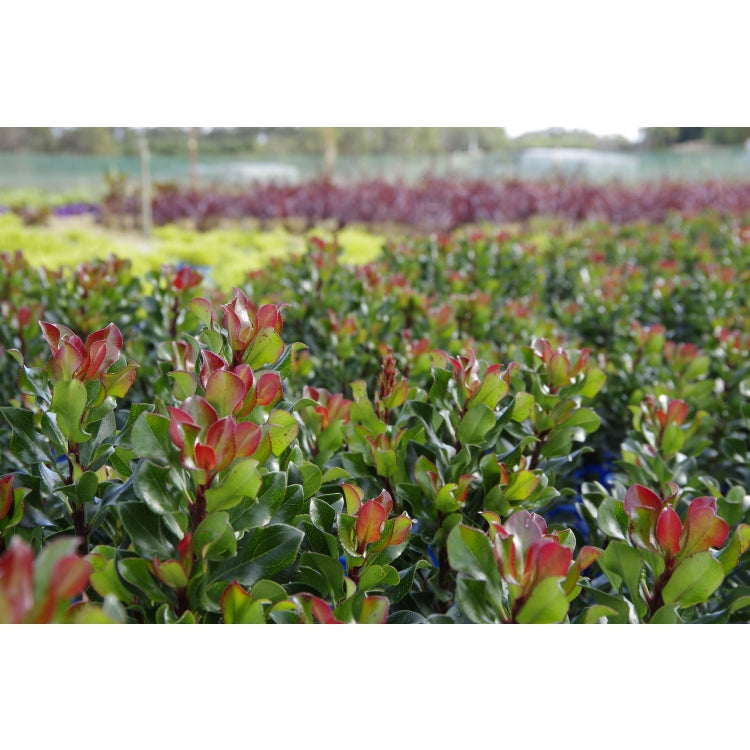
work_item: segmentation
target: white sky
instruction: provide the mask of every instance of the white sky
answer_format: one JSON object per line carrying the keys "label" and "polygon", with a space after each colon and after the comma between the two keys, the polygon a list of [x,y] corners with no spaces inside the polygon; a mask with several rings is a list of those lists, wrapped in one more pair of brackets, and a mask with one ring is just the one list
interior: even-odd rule
{"label": "white sky", "polygon": [[748,13],[734,0],[712,0],[710,8],[694,0],[634,0],[607,4],[597,0],[532,0],[516,3],[381,0],[377,5],[346,0],[288,0],[284,3],[238,3],[231,0],[212,0],[210,6],[133,0],[110,17],[95,0],[69,0],[64,4],[49,1],[9,5],[1,14],[4,29],[34,29],[33,41],[27,33],[5,34],[0,49],[0,69],[17,73],[4,78],[0,125],[237,126],[505,126],[510,135],[556,126],[579,127],[600,134],[620,133],[635,140],[639,126],[678,125],[747,125],[746,34]]}

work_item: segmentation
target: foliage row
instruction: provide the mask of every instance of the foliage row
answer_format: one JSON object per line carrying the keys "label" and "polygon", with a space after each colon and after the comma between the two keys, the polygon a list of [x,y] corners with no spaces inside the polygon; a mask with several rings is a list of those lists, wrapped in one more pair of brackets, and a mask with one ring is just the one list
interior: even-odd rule
{"label": "foliage row", "polygon": [[0,620],[12,622],[457,622],[510,623],[745,622],[750,595],[746,550],[750,543],[748,475],[750,425],[747,294],[750,229],[740,220],[705,216],[664,225],[593,226],[533,244],[522,236],[456,233],[389,244],[378,261],[360,268],[343,265],[337,243],[312,239],[306,255],[270,264],[226,296],[186,266],[134,278],[127,262],[113,259],[55,271],[30,269],[21,254],[3,254],[0,456]]}
{"label": "foliage row", "polygon": [[[261,223],[278,219],[294,219],[311,228],[322,221],[332,221],[339,229],[351,223],[394,224],[423,231],[451,231],[466,224],[522,222],[536,216],[555,217],[571,221],[602,220],[619,223],[639,221],[661,222],[675,212],[693,216],[709,208],[724,213],[741,214],[750,210],[750,183],[705,182],[685,183],[668,180],[631,186],[618,183],[598,185],[576,180],[555,179],[534,181],[457,180],[429,177],[416,184],[391,183],[380,180],[361,181],[352,185],[340,185],[326,178],[294,185],[258,184],[250,188],[235,191],[217,188],[190,188],[171,185],[161,185],[153,198],[153,219],[157,226],[189,219],[200,230],[211,228],[223,220],[258,219]],[[102,205],[103,220],[110,222],[128,220],[137,224],[141,210],[141,198],[123,182],[113,181]]]}

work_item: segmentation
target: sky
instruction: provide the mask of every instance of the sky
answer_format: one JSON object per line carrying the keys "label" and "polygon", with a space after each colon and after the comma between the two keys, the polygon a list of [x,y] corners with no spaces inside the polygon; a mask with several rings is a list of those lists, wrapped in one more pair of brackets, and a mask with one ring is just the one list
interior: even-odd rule
{"label": "sky", "polygon": [[131,0],[127,11],[108,16],[94,0],[70,0],[64,4],[45,2],[12,5],[2,11],[3,28],[34,29],[33,45],[26,33],[5,34],[0,50],[0,69],[16,72],[4,78],[0,125],[129,126],[239,126],[504,126],[510,135],[553,127],[578,127],[599,134],[619,133],[636,140],[638,127],[678,125],[746,125],[745,24],[737,1],[712,0],[711,12],[693,0],[632,0],[603,4],[598,0],[529,0],[523,3],[488,3],[484,0],[463,0],[459,5],[441,0],[382,0],[377,5],[339,0],[286,0],[284,4],[211,0],[210,13],[186,3]]}

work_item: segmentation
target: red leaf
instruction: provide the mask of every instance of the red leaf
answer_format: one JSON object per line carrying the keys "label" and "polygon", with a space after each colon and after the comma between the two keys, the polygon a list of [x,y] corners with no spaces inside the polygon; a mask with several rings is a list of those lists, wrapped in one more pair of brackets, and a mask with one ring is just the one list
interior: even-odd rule
{"label": "red leaf", "polygon": [[260,426],[250,422],[243,422],[236,425],[235,434],[235,448],[237,457],[249,457],[253,455],[260,444],[262,436],[262,430]]}
{"label": "red leaf", "polygon": [[711,548],[718,548],[722,546],[729,534],[729,526],[725,521],[716,515],[716,500],[712,497],[701,497],[693,500],[689,508],[685,524],[680,541],[681,545],[680,556],[686,557],[697,552],[706,551]]}
{"label": "red leaf", "polygon": [[10,511],[14,497],[13,490],[13,474],[10,474],[0,479],[0,520],[6,517]]}
{"label": "red leaf", "polygon": [[391,538],[389,541],[389,546],[396,546],[402,543],[407,537],[412,527],[412,521],[406,515],[402,515],[395,518]]}
{"label": "red leaf", "polygon": [[[86,342],[86,351],[92,353],[92,360],[96,359],[99,364],[97,370],[99,374],[105,372],[119,357],[122,349],[123,341],[122,335],[119,329],[112,322],[105,328],[94,332],[87,337]],[[98,344],[104,344],[105,355],[101,360],[98,354],[94,357],[94,347]]]}
{"label": "red leaf", "polygon": [[86,356],[79,370],[76,374],[77,378],[83,381],[94,380],[98,378],[106,369],[104,362],[107,355],[107,350],[106,343],[99,341],[93,344],[87,351]]}
{"label": "red leaf", "polygon": [[232,369],[232,372],[240,378],[246,386],[246,390],[250,390],[253,386],[255,381],[253,370],[248,364],[239,364]]}
{"label": "red leaf", "polygon": [[317,597],[312,597],[311,604],[311,610],[314,617],[322,624],[342,624],[333,615],[331,607],[323,600]]}
{"label": "red leaf", "polygon": [[681,425],[684,421],[688,412],[688,406],[686,402],[682,400],[672,400],[669,405],[666,416],[668,422],[677,425]]}
{"label": "red leaf", "polygon": [[585,545],[580,551],[577,557],[577,562],[580,571],[584,570],[594,563],[603,553],[602,549],[588,545]]}
{"label": "red leaf", "polygon": [[387,515],[384,507],[374,500],[370,500],[363,504],[357,515],[356,530],[356,535],[360,543],[364,545],[377,541],[380,538],[382,526],[386,519]]}
{"label": "red leaf", "polygon": [[670,505],[666,505],[658,517],[656,528],[656,537],[658,542],[666,556],[670,558],[676,556],[679,551],[680,543],[680,537],[682,530],[682,524],[677,514]]}
{"label": "red leaf", "polygon": [[242,324],[237,314],[232,308],[227,305],[221,305],[224,312],[224,326],[227,330],[229,339],[230,346],[233,352],[242,351],[246,348],[248,342],[240,340]]}
{"label": "red leaf", "polygon": [[61,341],[75,334],[72,330],[66,326],[59,324],[52,324],[44,321],[40,321],[40,325],[44,339],[45,339],[50,347],[51,353],[54,356],[58,351]]}
{"label": "red leaf", "polygon": [[8,549],[0,558],[0,622],[13,623],[22,623],[33,606],[33,569],[34,557],[32,549],[19,536],[13,536]]}
{"label": "red leaf", "polygon": [[229,466],[235,458],[236,447],[235,446],[235,423],[232,417],[225,417],[212,425],[209,429],[206,436],[206,444],[212,448],[215,455],[215,459],[216,463],[215,468],[220,471]]}
{"label": "red leaf", "polygon": [[51,574],[50,581],[50,589],[55,599],[67,599],[75,597],[83,591],[88,584],[91,571],[91,566],[88,561],[75,555],[68,555],[58,560]]}
{"label": "red leaf", "polygon": [[209,378],[215,371],[228,367],[228,363],[219,355],[209,350],[204,350],[202,353],[203,360],[200,372],[200,378],[201,384],[205,389]]}
{"label": "red leaf", "polygon": [[[75,374],[79,369],[84,359],[85,354],[82,343],[77,336],[70,337],[72,338],[64,340],[54,356],[53,373],[56,379],[67,381],[72,380]],[[75,345],[80,342],[80,347]]]}
{"label": "red leaf", "polygon": [[534,584],[546,578],[553,577],[566,577],[574,553],[571,549],[563,546],[556,540],[545,538],[531,545],[527,553],[524,574],[524,581],[531,580]]}
{"label": "red leaf", "polygon": [[265,304],[260,307],[258,311],[256,320],[258,330],[268,327],[274,329],[276,333],[281,333],[282,327],[282,318],[276,305],[272,304]]}
{"label": "red leaf", "polygon": [[199,285],[202,280],[202,275],[194,269],[188,266],[183,266],[174,274],[172,281],[173,288],[179,291],[182,291]]}
{"label": "red leaf", "polygon": [[651,490],[639,484],[633,484],[626,492],[624,499],[624,508],[627,515],[632,518],[636,508],[641,508],[654,514],[654,518],[661,512],[662,502],[658,495]]}
{"label": "red leaf", "polygon": [[197,467],[198,468],[208,472],[213,471],[216,466],[216,457],[214,451],[211,447],[198,443],[195,447],[195,459]]}
{"label": "red leaf", "polygon": [[349,422],[350,410],[352,405],[352,401],[344,398],[342,394],[335,394],[330,396],[328,403],[328,411],[330,419],[336,421],[342,421],[345,423]]}
{"label": "red leaf", "polygon": [[208,379],[205,389],[205,399],[213,406],[220,417],[226,417],[234,413],[235,409],[243,402],[246,394],[246,385],[240,377],[225,369],[220,369],[213,372]]}
{"label": "red leaf", "polygon": [[377,502],[381,504],[385,511],[386,518],[389,516],[393,508],[393,500],[390,494],[387,490],[382,490],[380,494],[375,500]]}
{"label": "red leaf", "polygon": [[213,406],[204,398],[200,396],[195,395],[189,397],[182,402],[182,410],[189,414],[192,418],[194,423],[204,431],[218,420],[219,416]]}
{"label": "red leaf", "polygon": [[273,405],[279,401],[282,395],[282,388],[281,379],[277,372],[269,372],[261,375],[258,381],[256,391],[257,404],[261,406],[268,406]]}
{"label": "red leaf", "polygon": [[192,417],[187,413],[181,409],[169,406],[167,408],[170,414],[170,419],[169,434],[173,444],[180,449],[184,446],[184,433],[181,426],[186,424],[198,427],[194,423]]}

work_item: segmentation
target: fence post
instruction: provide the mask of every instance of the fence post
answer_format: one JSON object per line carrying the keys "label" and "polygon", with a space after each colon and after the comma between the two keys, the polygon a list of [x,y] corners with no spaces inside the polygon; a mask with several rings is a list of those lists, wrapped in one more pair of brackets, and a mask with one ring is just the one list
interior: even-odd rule
{"label": "fence post", "polygon": [[150,154],[146,137],[144,133],[139,133],[139,141],[141,172],[141,203],[142,225],[144,235],[147,239],[151,237],[153,224],[152,213],[152,190],[150,168]]}

